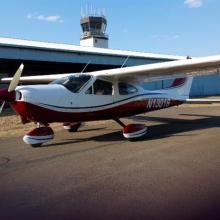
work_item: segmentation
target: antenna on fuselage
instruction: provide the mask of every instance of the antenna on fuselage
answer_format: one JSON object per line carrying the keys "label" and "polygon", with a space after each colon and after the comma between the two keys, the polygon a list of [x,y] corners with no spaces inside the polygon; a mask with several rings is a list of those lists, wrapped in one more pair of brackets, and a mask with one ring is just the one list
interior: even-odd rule
{"label": "antenna on fuselage", "polygon": [[130,56],[127,56],[127,57],[123,63],[121,67],[122,69],[124,66],[127,62]]}
{"label": "antenna on fuselage", "polygon": [[90,59],[84,67],[82,71],[80,72],[83,73],[87,67],[91,62],[91,61]]}

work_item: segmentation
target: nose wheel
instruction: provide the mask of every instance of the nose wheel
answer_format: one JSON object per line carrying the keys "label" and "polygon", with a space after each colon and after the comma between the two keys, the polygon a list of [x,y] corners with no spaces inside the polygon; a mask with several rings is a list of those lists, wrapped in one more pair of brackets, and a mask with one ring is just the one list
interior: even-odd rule
{"label": "nose wheel", "polygon": [[34,129],[29,132],[23,137],[23,141],[27,144],[31,145],[33,147],[40,147],[42,144],[47,142],[53,139],[54,139],[54,133],[51,127],[45,126],[43,126],[39,125],[38,127]]}

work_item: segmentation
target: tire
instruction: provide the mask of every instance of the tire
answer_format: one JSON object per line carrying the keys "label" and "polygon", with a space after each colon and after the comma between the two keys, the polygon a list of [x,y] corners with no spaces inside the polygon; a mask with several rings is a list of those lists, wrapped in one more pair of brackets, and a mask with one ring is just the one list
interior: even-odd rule
{"label": "tire", "polygon": [[67,132],[71,132],[69,133],[73,132],[77,132],[77,131],[81,125],[81,123],[79,123],[75,125],[71,128],[67,130],[69,131]]}
{"label": "tire", "polygon": [[36,148],[43,146],[42,145],[42,143],[37,143],[39,144],[31,144],[31,147]]}

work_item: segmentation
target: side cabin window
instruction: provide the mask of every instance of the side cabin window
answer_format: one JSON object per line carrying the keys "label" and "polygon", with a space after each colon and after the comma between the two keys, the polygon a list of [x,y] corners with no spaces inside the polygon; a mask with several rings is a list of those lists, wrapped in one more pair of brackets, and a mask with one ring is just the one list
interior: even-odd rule
{"label": "side cabin window", "polygon": [[137,91],[137,88],[132,85],[125,83],[118,83],[119,90],[119,94],[122,95],[128,95],[132,94],[137,93],[138,89]]}
{"label": "side cabin window", "polygon": [[102,80],[98,79],[94,82],[93,86],[90,87],[86,92],[86,94],[103,95],[112,95],[113,93],[113,84],[110,82],[109,82]]}

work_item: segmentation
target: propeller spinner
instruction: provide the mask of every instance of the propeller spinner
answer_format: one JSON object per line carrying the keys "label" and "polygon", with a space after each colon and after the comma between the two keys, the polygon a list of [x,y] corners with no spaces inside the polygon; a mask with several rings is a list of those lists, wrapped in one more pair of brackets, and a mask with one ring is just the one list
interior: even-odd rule
{"label": "propeller spinner", "polygon": [[1,113],[3,109],[6,102],[6,101],[13,102],[15,99],[15,90],[19,82],[24,66],[25,65],[21,64],[15,74],[8,88],[9,89],[1,89],[0,92],[0,100],[4,101],[3,102],[0,108],[0,113]]}

